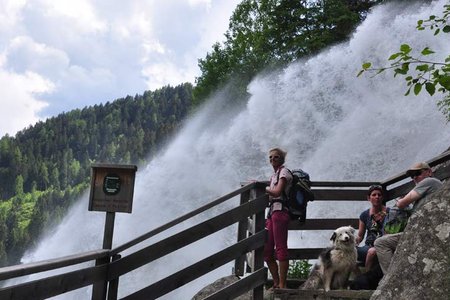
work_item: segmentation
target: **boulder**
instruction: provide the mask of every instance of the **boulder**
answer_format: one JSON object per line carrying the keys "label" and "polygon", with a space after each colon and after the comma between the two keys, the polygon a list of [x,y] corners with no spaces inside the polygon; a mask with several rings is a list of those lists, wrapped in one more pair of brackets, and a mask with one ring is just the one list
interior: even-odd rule
{"label": "boulder", "polygon": [[[230,275],[221,278],[209,285],[200,290],[197,294],[195,294],[192,300],[200,300],[218,291],[239,280],[239,277],[235,275]],[[236,300],[249,300],[253,299],[252,295],[252,291],[250,291],[236,298]],[[264,290],[264,299],[272,299],[271,292]]]}
{"label": "boulder", "polygon": [[425,198],[426,204],[410,217],[407,226],[394,255],[389,269],[389,273],[384,276],[377,289],[370,299],[449,299],[450,289],[450,180],[444,183],[443,188]]}

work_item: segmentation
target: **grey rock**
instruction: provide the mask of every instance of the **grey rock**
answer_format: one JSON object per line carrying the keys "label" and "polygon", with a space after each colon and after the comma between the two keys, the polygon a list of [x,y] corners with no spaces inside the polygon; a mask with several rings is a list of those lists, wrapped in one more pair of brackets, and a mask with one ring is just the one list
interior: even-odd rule
{"label": "grey rock", "polygon": [[370,299],[428,299],[437,300],[441,299],[450,300],[450,180],[444,183],[443,188],[423,199],[427,203],[411,216],[391,262],[389,273],[384,276],[377,289]]}
{"label": "grey rock", "polygon": [[[218,291],[239,280],[239,277],[235,275],[230,275],[225,277],[224,277],[217,280],[216,281],[200,290],[197,294],[196,293],[192,299],[193,300],[200,300]],[[252,295],[252,291],[250,291],[234,299],[241,300],[251,300],[253,299]],[[264,299],[272,299],[271,294],[273,293],[266,291],[264,291]]]}

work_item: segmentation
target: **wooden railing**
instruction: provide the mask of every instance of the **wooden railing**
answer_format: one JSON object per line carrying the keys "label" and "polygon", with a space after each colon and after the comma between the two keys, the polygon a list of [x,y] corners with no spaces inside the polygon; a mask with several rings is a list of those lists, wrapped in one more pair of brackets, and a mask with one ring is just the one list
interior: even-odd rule
{"label": "wooden railing", "polygon": [[[263,292],[263,285],[267,276],[267,272],[263,266],[262,251],[265,239],[264,218],[264,212],[268,199],[266,195],[261,196],[219,215],[144,248],[122,257],[120,253],[141,242],[211,208],[253,188],[256,183],[251,183],[202,207],[153,230],[125,244],[110,250],[99,250],[41,262],[8,267],[0,269],[0,280],[5,280],[46,271],[59,269],[84,263],[104,260],[106,263],[91,267],[80,267],[80,269],[16,285],[0,288],[0,299],[45,299],[87,286],[108,283],[107,299],[117,299],[117,290],[119,277],[142,266],[231,225],[246,220],[250,217],[258,221],[259,227],[255,227],[255,234],[248,238],[242,239],[237,243],[151,285],[127,296],[122,299],[155,299],[229,262],[251,251],[256,251],[260,268],[246,280],[235,285],[231,294],[242,293],[254,288],[256,300]],[[106,299],[106,293],[97,293],[93,292],[93,299]],[[230,290],[224,292],[230,295]]]}
{"label": "wooden railing", "polygon": [[[231,299],[253,289],[253,299],[263,299],[263,285],[267,278],[267,271],[263,264],[263,247],[265,239],[264,215],[268,197],[264,192],[267,182],[252,182],[195,210],[111,250],[98,250],[45,261],[2,268],[0,270],[0,280],[6,280],[32,274],[59,269],[70,266],[74,267],[87,262],[104,261],[104,263],[89,267],[79,266],[79,269],[15,285],[7,286],[0,289],[0,299],[45,299],[87,286],[104,284],[105,292],[93,293],[93,299],[117,299],[119,278],[123,275],[233,224],[238,223],[237,241],[236,243],[202,260],[121,299],[156,299],[229,262],[234,261],[234,273],[238,275],[251,274],[205,299]],[[401,184],[401,182],[408,177],[403,173],[381,182],[312,182],[316,201],[366,201],[366,192],[368,187],[373,184],[383,185],[387,201],[404,194],[412,188],[411,180]],[[120,256],[124,251],[166,230],[238,195],[240,195],[240,205],[221,214],[125,256]],[[358,226],[358,218],[344,219],[308,219],[302,224],[292,221],[288,230],[333,230],[338,227],[348,225]],[[449,151],[427,162],[433,167],[437,166],[435,176],[442,180],[450,177],[450,167],[447,163],[450,159]],[[323,248],[309,248],[307,249],[289,249],[289,259],[315,259]]]}

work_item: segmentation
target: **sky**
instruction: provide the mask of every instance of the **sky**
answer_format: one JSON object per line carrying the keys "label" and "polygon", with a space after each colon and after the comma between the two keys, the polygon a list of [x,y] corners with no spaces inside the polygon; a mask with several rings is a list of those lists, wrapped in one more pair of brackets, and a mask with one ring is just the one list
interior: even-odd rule
{"label": "sky", "polygon": [[19,131],[47,118],[75,109],[102,103],[131,95],[142,94],[147,90],[154,90],[169,84],[173,86],[186,82],[195,83],[195,77],[199,76],[198,59],[204,58],[215,42],[223,42],[231,14],[240,0],[38,0],[0,0],[0,138],[6,134],[13,136]]}

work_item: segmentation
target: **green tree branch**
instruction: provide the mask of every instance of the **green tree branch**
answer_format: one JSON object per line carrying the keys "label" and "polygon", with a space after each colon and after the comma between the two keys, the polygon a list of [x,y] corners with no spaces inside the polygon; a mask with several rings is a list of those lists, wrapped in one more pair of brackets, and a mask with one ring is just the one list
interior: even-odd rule
{"label": "green tree branch", "polygon": [[[420,94],[424,86],[430,96],[432,96],[437,92],[442,94],[443,98],[437,102],[439,109],[446,117],[450,122],[450,55],[447,56],[444,61],[433,61],[422,58],[436,53],[427,46],[420,52],[421,57],[412,56],[413,49],[407,44],[400,45],[400,51],[393,54],[387,59],[392,62],[389,66],[381,67],[372,67],[372,62],[364,62],[361,69],[357,75],[358,77],[367,72],[376,72],[375,76],[387,70],[393,70],[395,78],[397,75],[404,76],[407,84],[407,90],[404,96],[408,96],[412,90],[415,95]],[[434,30],[435,36],[442,32],[445,33],[450,33],[450,25],[447,24],[449,20],[450,12],[450,4],[444,5],[443,16],[439,17],[432,15],[426,20],[419,20],[416,27],[419,31],[427,29]],[[415,74],[412,74],[410,67],[414,65]]]}

